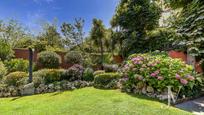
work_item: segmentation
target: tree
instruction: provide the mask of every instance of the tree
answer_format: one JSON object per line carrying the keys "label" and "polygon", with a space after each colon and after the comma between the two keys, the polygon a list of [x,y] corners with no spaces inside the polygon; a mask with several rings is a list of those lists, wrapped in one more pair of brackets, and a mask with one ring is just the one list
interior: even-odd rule
{"label": "tree", "polygon": [[[203,20],[204,14],[204,1],[202,0],[183,0],[187,4],[183,4],[181,12],[173,18],[171,26],[172,28],[176,29],[177,35],[179,36],[178,38],[173,41],[175,41],[174,44],[175,44],[181,48],[182,48],[182,50],[186,51],[190,54],[195,56],[204,57],[204,33],[203,35],[204,30],[203,26],[204,26]],[[172,7],[174,8],[173,5]]]}
{"label": "tree", "polygon": [[63,34],[65,38],[64,41],[66,46],[69,46],[71,48],[75,46],[79,47],[79,48],[83,53],[84,51],[83,47],[84,39],[85,39],[83,30],[84,24],[85,21],[83,19],[79,18],[80,19],[75,19],[75,20],[74,24],[64,22],[61,27],[61,31]]}
{"label": "tree", "polygon": [[12,20],[7,21],[9,22],[0,21],[0,38],[5,40],[10,43],[10,45],[14,48],[15,48],[17,43],[18,43],[18,41],[25,38],[32,37],[28,30],[29,29],[24,28],[17,20],[10,19]]}
{"label": "tree", "polygon": [[99,49],[101,54],[101,58],[102,70],[103,68],[103,63],[104,51],[103,40],[105,36],[105,28],[103,24],[102,20],[97,19],[93,19],[93,26],[90,33],[91,39],[95,42],[93,43],[97,46],[99,46]]}
{"label": "tree", "polygon": [[42,42],[46,43],[47,48],[48,47],[55,48],[59,49],[64,47],[62,41],[62,37],[61,39],[60,33],[57,32],[57,26],[55,24],[51,24],[47,23],[43,25],[43,32],[36,38]]}
{"label": "tree", "polygon": [[119,27],[120,29],[124,34],[125,39],[124,40],[124,45],[122,49],[124,50],[123,52],[130,54],[130,53],[139,52],[143,51],[142,47],[143,48],[145,41],[146,32],[152,30],[158,26],[159,18],[160,18],[161,10],[160,8],[154,1],[150,0],[121,0],[116,10],[116,12],[112,19],[111,23],[113,27]]}

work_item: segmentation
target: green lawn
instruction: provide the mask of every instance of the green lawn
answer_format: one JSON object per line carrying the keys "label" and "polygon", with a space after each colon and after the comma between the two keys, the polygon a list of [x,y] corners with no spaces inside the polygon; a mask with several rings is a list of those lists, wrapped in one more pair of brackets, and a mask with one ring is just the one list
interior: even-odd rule
{"label": "green lawn", "polygon": [[19,98],[0,98],[0,115],[80,115],[136,115],[188,115],[192,113],[189,113],[172,107],[168,109],[165,104],[140,96],[132,96],[125,93],[121,93],[120,91],[114,90],[102,90],[91,88],[85,88],[77,90],[63,92],[59,93],[52,93],[32,96],[28,96]]}

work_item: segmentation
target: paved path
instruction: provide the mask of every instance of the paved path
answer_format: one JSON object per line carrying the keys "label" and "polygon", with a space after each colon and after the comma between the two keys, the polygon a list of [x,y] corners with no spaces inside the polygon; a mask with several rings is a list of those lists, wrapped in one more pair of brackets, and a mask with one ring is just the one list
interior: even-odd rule
{"label": "paved path", "polygon": [[176,107],[184,110],[189,111],[197,115],[204,115],[204,97],[202,97],[191,101],[189,101],[176,105]]}

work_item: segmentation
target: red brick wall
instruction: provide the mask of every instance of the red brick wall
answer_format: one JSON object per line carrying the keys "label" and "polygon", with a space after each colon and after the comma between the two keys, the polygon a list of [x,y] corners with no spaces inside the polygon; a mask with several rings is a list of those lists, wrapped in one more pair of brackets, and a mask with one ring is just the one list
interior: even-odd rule
{"label": "red brick wall", "polygon": [[[169,51],[168,53],[171,58],[178,58],[186,62],[187,64],[187,54],[186,54],[183,52],[173,51]],[[196,62],[195,67],[196,72],[202,73],[203,72],[201,67],[198,62]]]}
{"label": "red brick wall", "polygon": [[[15,58],[18,58],[28,60],[29,58],[29,50],[27,49],[13,49],[14,51]],[[61,58],[62,62],[60,66],[61,68],[65,68],[66,69],[72,66],[72,64],[66,64],[64,58],[64,57],[66,53],[64,52],[56,52]],[[38,52],[36,51],[34,51],[34,55],[33,59],[36,64],[37,62],[37,56]]]}

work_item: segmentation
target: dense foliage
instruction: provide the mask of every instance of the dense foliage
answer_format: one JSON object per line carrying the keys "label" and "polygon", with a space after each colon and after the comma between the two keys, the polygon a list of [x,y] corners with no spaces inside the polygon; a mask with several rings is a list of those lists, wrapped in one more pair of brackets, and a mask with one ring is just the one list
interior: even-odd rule
{"label": "dense foliage", "polygon": [[183,49],[187,51],[191,54],[195,56],[200,56],[202,57],[204,53],[204,47],[203,49],[204,42],[203,35],[204,37],[203,31],[204,29],[202,25],[203,25],[204,5],[202,1],[196,0],[198,1],[194,0],[184,7],[180,14],[181,15],[178,15],[174,21],[173,26],[174,27],[176,28],[177,32],[177,34],[181,37],[178,37],[180,38],[175,40],[175,43],[179,45],[179,47],[183,47]]}
{"label": "dense foliage", "polygon": [[5,61],[3,60],[10,59],[12,56],[13,58],[13,53],[14,53],[11,46],[10,46],[9,42],[4,41],[6,40],[0,39],[0,50],[1,48],[0,53],[0,60]]}
{"label": "dense foliage", "polygon": [[114,27],[118,27],[118,25],[121,29],[119,30],[122,31],[124,33],[122,38],[124,38],[122,45],[123,43],[122,53],[126,56],[134,52],[138,52],[142,51],[139,49],[143,49],[143,48],[145,41],[146,32],[149,30],[151,30],[158,26],[158,19],[159,21],[161,11],[159,7],[154,1],[148,0],[121,0],[116,10],[116,12],[112,20],[112,26]]}
{"label": "dense foliage", "polygon": [[18,72],[13,72],[9,74],[3,78],[4,82],[8,85],[12,85],[15,86],[19,85],[20,81],[24,78],[28,77],[28,74],[24,72],[20,72],[16,71]]}
{"label": "dense foliage", "polygon": [[88,81],[93,81],[94,79],[94,74],[93,76],[94,70],[91,68],[86,68],[84,71],[83,76],[83,80]]}
{"label": "dense foliage", "polygon": [[59,67],[61,62],[61,58],[57,53],[50,51],[44,51],[38,54],[38,62],[40,65],[41,66],[45,68],[58,68]]}
{"label": "dense foliage", "polygon": [[141,91],[143,88],[149,86],[153,88],[156,92],[160,92],[160,93],[164,92],[167,88],[167,86],[172,86],[172,91],[174,92],[178,92],[180,87],[182,88],[180,94],[190,95],[194,92],[199,92],[201,88],[198,88],[202,82],[200,78],[196,77],[196,74],[193,73],[193,69],[191,65],[186,65],[185,63],[178,59],[172,59],[169,57],[164,56],[166,55],[161,55],[141,54],[132,54],[128,59],[126,64],[123,69],[124,73],[123,83],[123,87],[126,91],[130,91],[132,92],[135,90]]}
{"label": "dense foliage", "polygon": [[[8,70],[8,72],[13,72],[17,71],[28,72],[29,63],[28,60],[20,59],[10,59],[12,60],[8,60],[4,62],[5,65]],[[34,69],[34,66],[33,67]]]}
{"label": "dense foliage", "polygon": [[109,89],[109,88],[113,89],[117,88],[117,84],[119,79],[120,79],[120,74],[118,73],[101,73],[103,74],[99,74],[95,76],[94,81],[94,87],[101,88]]}
{"label": "dense foliage", "polygon": [[63,79],[62,77],[64,73],[64,70],[58,69],[43,69],[35,72],[34,72],[33,76],[34,74],[34,79],[37,78],[35,79],[40,78],[42,78],[43,82],[46,83],[46,84],[55,82],[60,81]]}
{"label": "dense foliage", "polygon": [[2,61],[0,61],[0,79],[1,79],[6,75],[7,71],[7,69],[4,65]]}

